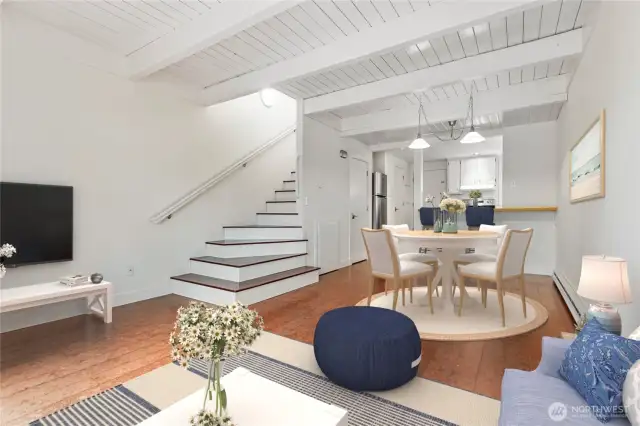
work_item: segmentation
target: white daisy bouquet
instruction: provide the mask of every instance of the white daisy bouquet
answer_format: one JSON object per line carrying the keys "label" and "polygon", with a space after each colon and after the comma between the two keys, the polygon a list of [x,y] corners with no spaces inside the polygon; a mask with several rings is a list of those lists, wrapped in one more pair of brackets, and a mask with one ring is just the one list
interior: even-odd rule
{"label": "white daisy bouquet", "polygon": [[[227,400],[225,391],[220,384],[221,372],[221,361],[228,358],[246,353],[247,347],[253,344],[264,328],[263,320],[256,311],[248,309],[240,303],[236,303],[222,307],[209,307],[202,303],[192,301],[188,306],[179,308],[173,331],[170,336],[170,343],[172,347],[172,358],[186,368],[190,359],[209,361],[208,381],[202,410],[191,419],[191,424],[199,426],[234,426],[226,412]],[[216,395],[216,408],[214,413],[206,410],[207,397],[212,401],[212,390]]]}
{"label": "white daisy bouquet", "polygon": [[463,213],[466,209],[466,204],[461,200],[450,198],[446,198],[441,201],[440,205],[440,209],[447,212],[452,213]]}
{"label": "white daisy bouquet", "polygon": [[7,243],[0,246],[0,278],[4,277],[5,273],[6,273],[6,269],[4,265],[4,261],[8,258],[12,257],[17,251],[13,245]]}

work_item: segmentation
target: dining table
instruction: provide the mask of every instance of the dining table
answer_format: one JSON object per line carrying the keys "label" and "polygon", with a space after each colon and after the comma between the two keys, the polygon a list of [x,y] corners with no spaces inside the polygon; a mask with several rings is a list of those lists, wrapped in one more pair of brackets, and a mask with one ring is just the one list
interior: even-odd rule
{"label": "dining table", "polygon": [[[455,281],[461,291],[466,291],[460,284],[460,279],[455,269],[454,262],[457,255],[463,253],[470,248],[497,247],[500,234],[492,232],[460,230],[456,233],[437,233],[432,230],[412,231],[392,231],[393,236],[397,239],[399,253],[405,253],[418,252],[422,249],[427,249],[438,258],[439,266],[433,284],[437,286],[441,281],[442,285],[442,293],[439,299],[444,308],[448,307],[455,309],[455,300],[453,292],[453,282]],[[428,305],[428,297],[417,302],[421,305]],[[465,300],[471,300],[467,297],[465,293]]]}

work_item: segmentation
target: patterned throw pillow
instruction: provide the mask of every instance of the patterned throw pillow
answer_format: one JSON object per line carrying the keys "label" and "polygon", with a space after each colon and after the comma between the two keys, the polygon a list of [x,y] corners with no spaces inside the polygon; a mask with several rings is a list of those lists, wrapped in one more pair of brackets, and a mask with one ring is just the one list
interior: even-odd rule
{"label": "patterned throw pillow", "polygon": [[629,371],[625,380],[623,388],[623,401],[626,414],[632,426],[640,426],[640,361],[637,361]]}
{"label": "patterned throw pillow", "polygon": [[566,352],[565,357],[558,372],[585,400],[590,407],[594,416],[603,423],[624,414],[622,391],[624,382],[628,371],[636,361],[640,360],[640,342],[631,340],[608,332],[593,318],[585,326]]}

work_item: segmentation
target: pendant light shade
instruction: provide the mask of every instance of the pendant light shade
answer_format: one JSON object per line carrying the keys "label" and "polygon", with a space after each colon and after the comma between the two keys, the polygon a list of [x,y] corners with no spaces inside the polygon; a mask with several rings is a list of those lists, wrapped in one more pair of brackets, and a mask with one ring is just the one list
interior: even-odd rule
{"label": "pendant light shade", "polygon": [[460,142],[460,143],[467,144],[484,142],[486,140],[482,135],[475,131],[474,127],[472,125],[470,132],[465,135]]}
{"label": "pendant light shade", "polygon": [[410,149],[425,149],[430,147],[430,146],[426,140],[424,140],[419,133],[417,137],[409,146]]}

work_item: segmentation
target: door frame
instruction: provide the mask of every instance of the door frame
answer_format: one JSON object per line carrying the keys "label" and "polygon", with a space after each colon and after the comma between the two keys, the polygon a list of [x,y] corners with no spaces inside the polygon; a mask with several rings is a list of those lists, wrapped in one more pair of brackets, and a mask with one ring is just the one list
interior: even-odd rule
{"label": "door frame", "polygon": [[[351,185],[351,175],[352,171],[351,162],[353,160],[363,163],[366,169],[366,217],[367,219],[366,226],[371,228],[372,220],[371,213],[372,215],[372,188],[370,162],[362,158],[355,156],[349,156],[349,185]],[[353,261],[352,250],[352,221],[351,216],[352,212],[351,197],[351,187],[349,187],[349,215],[348,219],[349,227],[349,258],[351,264],[357,263],[366,260],[366,252],[365,255],[365,259]]]}

